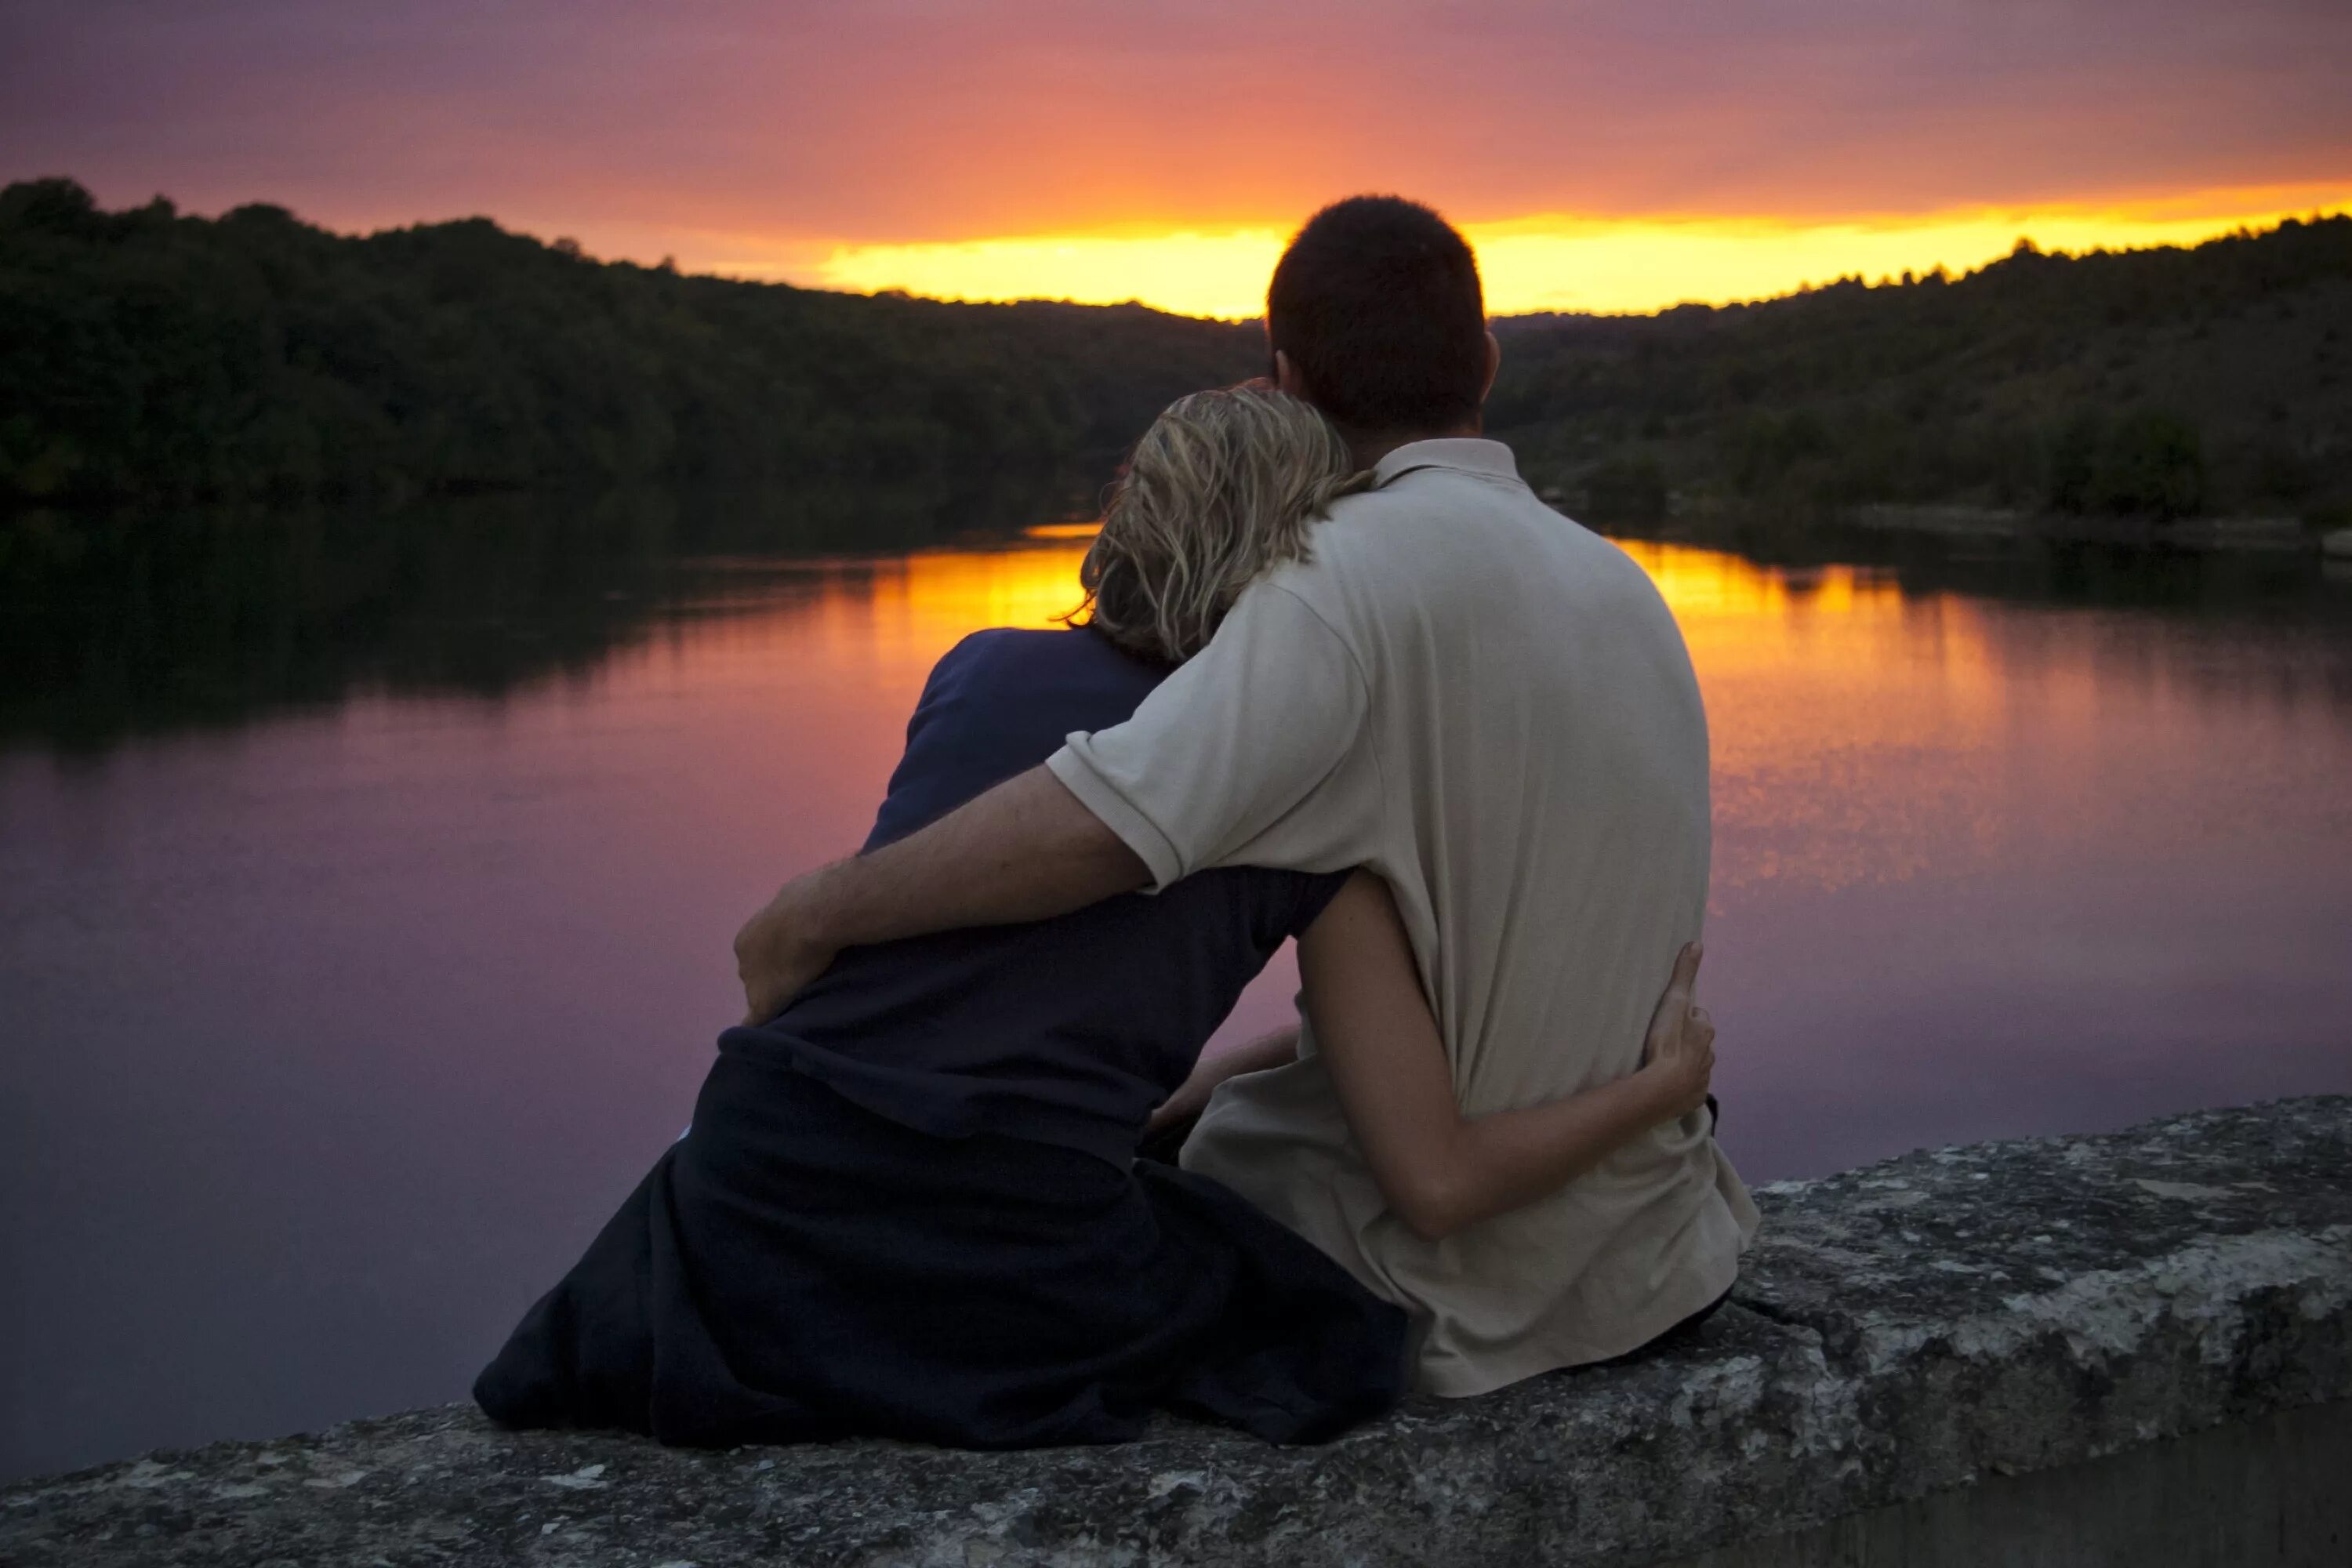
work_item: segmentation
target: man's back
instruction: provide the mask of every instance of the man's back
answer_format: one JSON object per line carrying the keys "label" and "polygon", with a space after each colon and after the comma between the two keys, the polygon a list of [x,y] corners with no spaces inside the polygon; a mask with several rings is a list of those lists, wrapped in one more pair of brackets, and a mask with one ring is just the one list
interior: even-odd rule
{"label": "man's back", "polygon": [[[1328,871],[1366,865],[1392,884],[1451,1055],[1457,1098],[1472,1115],[1531,1104],[1617,1079],[1637,1066],[1643,1026],[1680,946],[1701,932],[1709,850],[1706,740],[1701,700],[1678,630],[1649,580],[1622,552],[1542,506],[1517,478],[1507,449],[1488,441],[1412,443],[1381,462],[1382,488],[1343,501],[1315,532],[1313,559],[1277,574],[1236,606],[1233,648],[1211,650],[1139,710],[1135,727],[1199,739],[1222,704],[1256,713],[1175,767],[1147,752],[1121,755],[1118,731],[1072,743],[1055,771],[1117,828],[1110,794],[1176,849],[1155,874],[1244,863]],[[1185,1164],[1227,1183],[1318,1244],[1375,1289],[1430,1318],[1423,1385],[1455,1395],[1631,1350],[1727,1289],[1753,1210],[1698,1117],[1654,1131],[1554,1197],[1435,1244],[1417,1240],[1387,1209],[1353,1145],[1309,1039],[1297,1064],[1227,1085],[1186,1150]],[[1185,792],[1214,796],[1246,755],[1251,774],[1291,782],[1262,798],[1193,807]],[[1265,715],[1274,684],[1296,686],[1290,714]]]}

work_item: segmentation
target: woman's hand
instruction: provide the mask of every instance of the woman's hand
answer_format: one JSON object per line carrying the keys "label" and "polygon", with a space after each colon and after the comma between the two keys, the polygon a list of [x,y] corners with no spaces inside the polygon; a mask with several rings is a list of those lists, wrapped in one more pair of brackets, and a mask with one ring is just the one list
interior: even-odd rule
{"label": "woman's hand", "polygon": [[1214,1089],[1226,1075],[1213,1064],[1204,1062],[1196,1068],[1184,1082],[1150,1114],[1143,1133],[1148,1138],[1199,1114],[1204,1110]]}
{"label": "woman's hand", "polygon": [[1185,1081],[1149,1118],[1145,1131],[1146,1137],[1202,1112],[1218,1085],[1236,1076],[1278,1067],[1297,1059],[1299,1032],[1295,1024],[1256,1038],[1243,1047],[1214,1058],[1202,1057]]}
{"label": "woman's hand", "polygon": [[1695,945],[1681,952],[1644,1043],[1643,1068],[1577,1093],[1534,1105],[1465,1117],[1459,1108],[1448,1057],[1421,983],[1408,936],[1386,882],[1360,869],[1299,939],[1299,964],[1306,1012],[1351,1131],[1390,1210],[1417,1237],[1432,1242],[1553,1194],[1658,1126],[1703,1103],[1712,1063],[1712,1026],[1691,1001],[1700,953]]}
{"label": "woman's hand", "polygon": [[1703,949],[1695,942],[1681,950],[1665,991],[1656,1008],[1645,1039],[1643,1064],[1636,1077],[1645,1079],[1656,1096],[1662,1120],[1676,1119],[1696,1110],[1706,1102],[1714,1062],[1715,1030],[1707,1012],[1692,1001]]}

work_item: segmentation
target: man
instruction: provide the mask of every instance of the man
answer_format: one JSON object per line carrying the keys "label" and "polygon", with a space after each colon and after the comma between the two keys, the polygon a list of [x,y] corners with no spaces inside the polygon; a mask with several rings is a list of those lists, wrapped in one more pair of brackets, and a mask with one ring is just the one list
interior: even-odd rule
{"label": "man", "polygon": [[[1339,502],[1313,536],[1312,555],[1246,591],[1211,643],[1117,728],[1073,737],[1055,757],[894,847],[799,878],[746,926],[736,945],[754,1022],[768,1017],[844,948],[957,927],[1035,920],[1223,864],[1375,871],[1391,884],[1451,1058],[1457,1099],[1472,1116],[1549,1100],[1620,1078],[1637,1067],[1644,1025],[1682,946],[1700,934],[1710,847],[1705,714],[1680,633],[1648,578],[1622,552],[1537,501],[1503,446],[1479,438],[1481,408],[1498,362],[1471,251],[1434,212],[1392,197],[1356,197],[1323,210],[1298,233],[1275,271],[1265,319],[1277,384],[1324,409],[1378,485]],[[1422,1386],[1455,1396],[1633,1351],[1721,1300],[1756,1215],[1701,1115],[1660,1126],[1558,1194],[1440,1242],[1422,1241],[1389,1214],[1351,1140],[1307,1029],[1289,1063],[1227,1083],[1185,1148],[1184,1161],[1260,1204],[1423,1322]]]}

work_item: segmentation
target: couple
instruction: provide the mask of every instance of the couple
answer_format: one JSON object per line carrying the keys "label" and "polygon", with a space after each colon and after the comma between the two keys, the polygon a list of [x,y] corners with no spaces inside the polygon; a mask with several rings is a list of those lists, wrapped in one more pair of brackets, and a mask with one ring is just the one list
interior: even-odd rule
{"label": "couple", "polygon": [[[611,1426],[699,1445],[878,1435],[984,1448],[1124,1440],[1159,1406],[1228,1421],[1276,1442],[1325,1440],[1417,1388],[1456,1397],[1641,1350],[1721,1303],[1757,1214],[1713,1139],[1711,1026],[1691,999],[1709,858],[1706,735],[1699,694],[1679,632],[1646,576],[1619,551],[1541,505],[1478,422],[1497,361],[1471,251],[1435,213],[1391,197],[1327,207],[1293,239],[1268,289],[1273,382],[1185,397],[1141,437],[1085,563],[1076,629],[977,633],[933,671],[865,852],[789,883],[736,941],[751,1016],[723,1036],[690,1126],[476,1384],[482,1407],[508,1426]],[[1212,1065],[1198,1055],[1246,983],[1295,935],[1302,980],[1301,1026]],[[1177,1163],[1136,1158],[1148,1126],[1182,1132]]]}

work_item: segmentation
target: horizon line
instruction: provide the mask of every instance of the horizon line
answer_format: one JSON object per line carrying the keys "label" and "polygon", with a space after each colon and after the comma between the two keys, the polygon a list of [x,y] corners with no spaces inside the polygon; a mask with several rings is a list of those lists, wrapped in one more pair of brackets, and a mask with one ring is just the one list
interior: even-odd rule
{"label": "horizon line", "polygon": [[[2230,193],[2241,198],[2326,191],[2321,200],[2176,217],[2161,211],[2197,202],[2193,195],[2154,203],[1970,208],[1892,218],[1800,219],[1690,215],[1664,218],[1580,218],[1555,213],[1494,223],[1457,223],[1477,257],[1493,321],[1549,316],[1638,320],[1687,308],[1739,309],[1785,300],[1835,286],[1900,287],[1902,278],[1967,279],[2025,249],[2064,259],[2194,248],[2352,216],[2352,189],[2256,186]],[[1135,306],[1185,319],[1235,325],[1263,320],[1262,286],[1288,236],[1275,228],[1133,230],[1109,235],[1038,236],[835,247],[816,265],[718,258],[681,267],[671,251],[650,264],[639,256],[599,254],[574,239],[484,213],[340,228],[268,199],[239,203],[207,216],[159,194],[110,210],[125,214],[162,201],[177,216],[215,222],[246,207],[274,208],[320,232],[357,239],[476,221],[551,249],[569,248],[585,260],[848,297],[902,297],[945,304],[1046,304],[1109,309]],[[1253,279],[1248,310],[1185,308],[1162,289],[925,287],[882,279],[893,270],[946,282],[958,261],[978,262],[981,281],[1023,261],[1062,266],[1063,279],[1099,273],[1106,261],[1129,277],[1150,260],[1198,273],[1213,258],[1233,289],[1235,275]],[[1695,255],[1783,263],[1775,282],[1750,289],[1656,290],[1641,302],[1577,301],[1570,287],[1642,262],[1644,279],[1659,273],[1662,251],[1679,247],[1685,277]],[[98,200],[80,181],[59,174],[9,181],[10,185],[61,179]],[[1913,250],[1948,250],[1959,245],[1963,258],[1908,258]]]}

